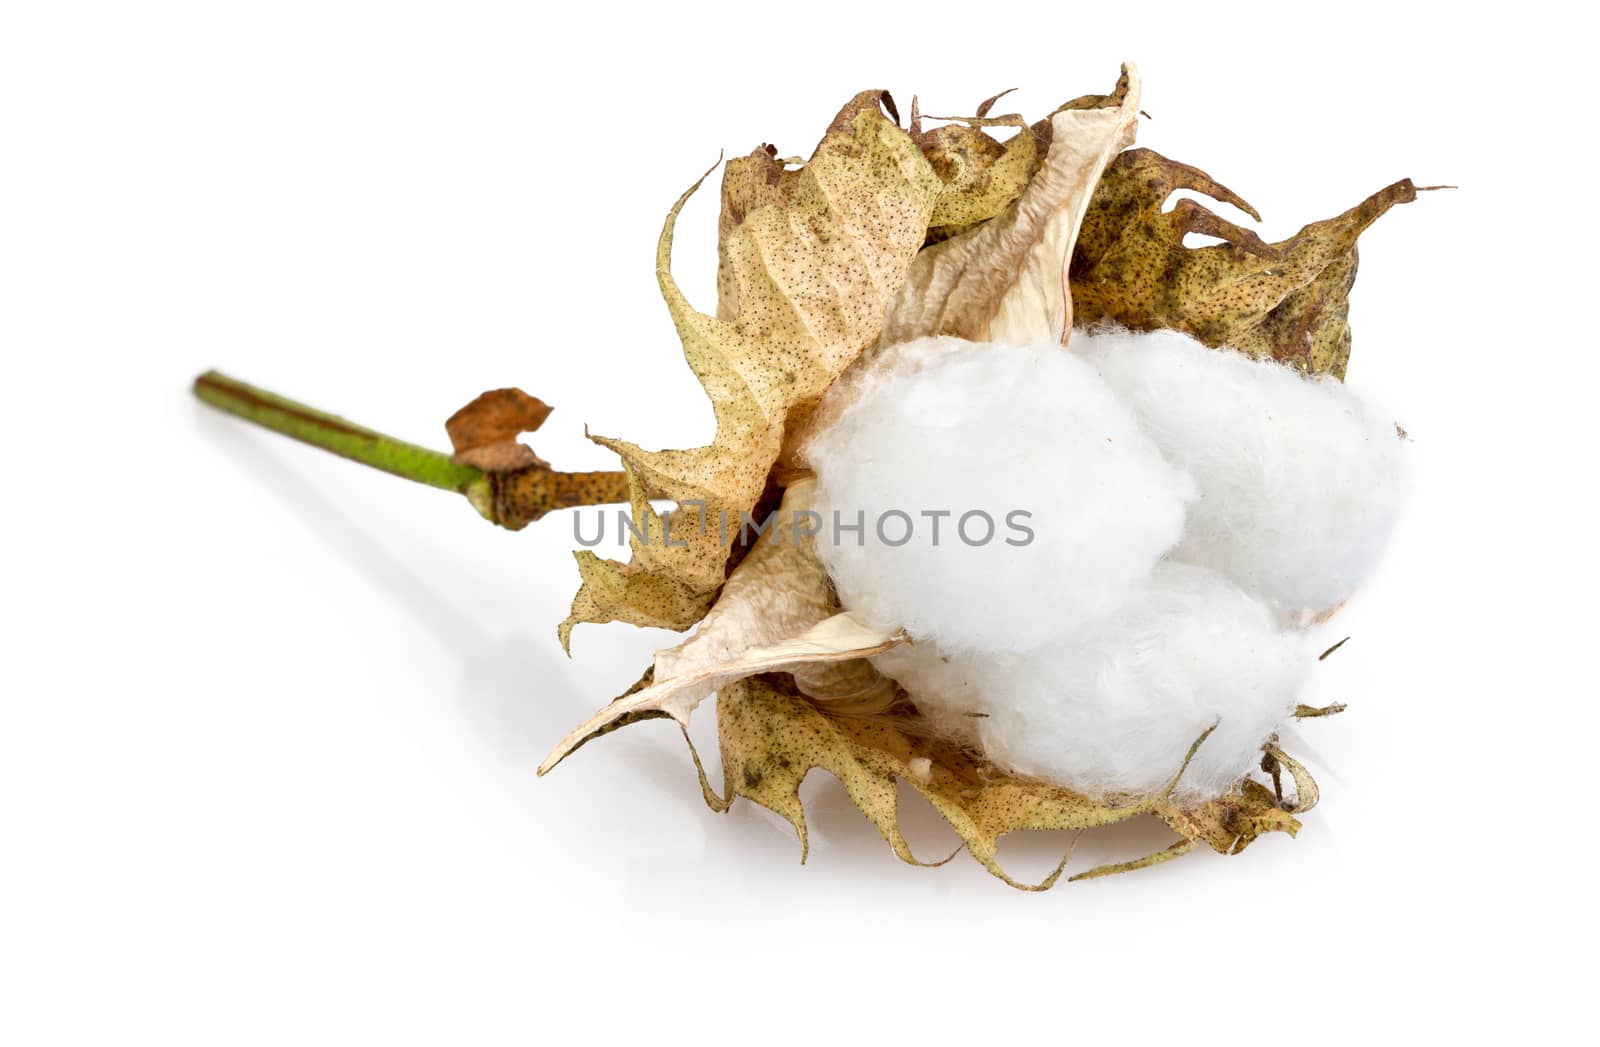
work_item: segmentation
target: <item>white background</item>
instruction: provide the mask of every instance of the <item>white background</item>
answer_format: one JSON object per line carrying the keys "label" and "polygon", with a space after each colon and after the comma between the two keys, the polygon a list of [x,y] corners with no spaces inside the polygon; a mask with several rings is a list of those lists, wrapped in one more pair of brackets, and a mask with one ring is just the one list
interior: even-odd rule
{"label": "white background", "polygon": [[[1577,1033],[1593,969],[1594,532],[1593,142],[1590,36],[1536,3],[1489,21],[1458,5],[1239,9],[1096,5],[746,3],[730,6],[278,3],[6,4],[0,23],[0,350],[7,459],[0,787],[0,1038],[9,1043],[541,1043],[565,1033],[760,1043],[884,1033],[917,1044],[969,1033],[1033,1042],[1349,1040],[1407,1033]],[[1143,143],[1208,170],[1259,207],[1270,239],[1337,212],[1398,177],[1461,185],[1392,212],[1363,238],[1350,382],[1386,402],[1414,436],[1419,488],[1384,572],[1337,620],[1352,641],[1318,669],[1308,702],[1349,701],[1347,715],[1295,729],[1326,796],[1298,839],[1265,838],[1237,859],[1202,854],[1134,875],[1025,896],[994,881],[964,855],[937,871],[901,866],[829,779],[808,780],[814,849],[803,868],[789,828],[746,804],[721,817],[704,809],[685,749],[670,724],[630,727],[536,781],[533,766],[564,730],[633,681],[666,634],[584,626],[567,661],[553,635],[576,583],[569,515],[511,534],[484,525],[460,499],[355,467],[209,412],[187,397],[190,377],[211,366],[406,437],[443,446],[442,419],[482,389],[516,383],[558,407],[534,447],[562,468],[609,468],[582,426],[657,446],[694,446],[711,424],[654,288],[652,251],[665,208],[722,150],[807,154],[838,105],[865,86],[947,113],[1017,85],[1002,107],[1039,115],[1075,94],[1108,89],[1125,57],[1145,75]],[[715,191],[686,210],[676,268],[701,307],[713,308]],[[1147,825],[1085,841],[1083,863],[1137,855],[1171,838]],[[1064,840],[1012,840],[1002,853],[1021,876],[1043,876]],[[909,810],[912,844],[931,857],[954,845],[933,814]]]}

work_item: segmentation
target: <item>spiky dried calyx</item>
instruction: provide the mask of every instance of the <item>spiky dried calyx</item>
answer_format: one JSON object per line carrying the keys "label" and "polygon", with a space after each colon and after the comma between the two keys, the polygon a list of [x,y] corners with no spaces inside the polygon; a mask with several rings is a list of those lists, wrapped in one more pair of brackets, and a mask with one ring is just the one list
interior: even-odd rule
{"label": "spiky dried calyx", "polygon": [[[981,127],[1014,120],[980,114],[954,131],[903,131],[880,110],[882,92],[864,92],[843,108],[807,165],[792,171],[765,148],[730,164],[723,181],[718,315],[693,311],[669,274],[673,226],[687,194],[673,208],[661,237],[657,271],[687,358],[712,400],[718,430],[710,447],[648,453],[631,444],[599,437],[624,458],[634,513],[659,524],[648,498],[675,499],[681,548],[636,539],[627,565],[578,554],[584,581],[560,636],[580,622],[624,621],[682,629],[704,619],[693,638],[658,656],[650,678],[570,734],[540,769],[545,771],[588,739],[640,718],[668,716],[685,725],[695,705],[717,688],[725,794],[705,793],[718,810],[741,794],[780,812],[806,837],[796,788],[810,766],[829,769],[902,858],[913,860],[896,827],[894,781],[905,780],[931,800],[987,869],[1019,887],[994,861],[994,840],[1024,828],[1090,828],[1142,813],[1157,813],[1184,838],[1172,849],[1088,874],[1123,871],[1172,857],[1202,842],[1232,854],[1266,831],[1295,831],[1316,790],[1301,766],[1274,749],[1269,770],[1292,772],[1294,802],[1250,779],[1226,797],[1183,810],[1167,794],[1094,800],[1057,788],[998,776],[969,753],[921,740],[915,715],[861,659],[906,639],[893,630],[871,629],[834,603],[826,575],[804,539],[781,547],[768,535],[734,568],[719,528],[684,523],[744,514],[779,487],[792,510],[808,497],[796,448],[824,391],[875,347],[930,333],[1068,341],[1072,324],[1111,319],[1133,326],[1171,326],[1321,373],[1341,374],[1349,351],[1344,298],[1354,271],[1354,239],[1382,211],[1415,195],[1401,182],[1351,212],[1271,246],[1189,204],[1170,221],[1158,213],[1167,186],[1190,185],[1243,204],[1200,172],[1138,150],[1130,152],[1139,104],[1138,76],[1128,67],[1113,94],[1076,100],[1002,144]],[[1198,229],[1230,241],[1212,248],[1183,248],[1182,235]],[[775,592],[809,593],[799,600],[774,600]]]}

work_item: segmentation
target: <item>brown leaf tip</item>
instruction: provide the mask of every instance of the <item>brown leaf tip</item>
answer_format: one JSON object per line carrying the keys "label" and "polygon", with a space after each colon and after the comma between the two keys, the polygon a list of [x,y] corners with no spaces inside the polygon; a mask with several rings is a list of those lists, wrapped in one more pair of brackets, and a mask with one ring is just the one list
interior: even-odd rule
{"label": "brown leaf tip", "polygon": [[521,433],[536,431],[544,422],[553,409],[549,405],[517,388],[506,388],[484,392],[450,417],[444,424],[456,454],[514,441]]}
{"label": "brown leaf tip", "polygon": [[537,430],[553,410],[549,405],[517,388],[504,388],[483,393],[448,419],[445,425],[455,453],[452,459],[459,464],[469,465],[490,473],[507,473],[529,468],[548,468],[548,464],[538,457],[530,448],[516,440],[520,434]]}

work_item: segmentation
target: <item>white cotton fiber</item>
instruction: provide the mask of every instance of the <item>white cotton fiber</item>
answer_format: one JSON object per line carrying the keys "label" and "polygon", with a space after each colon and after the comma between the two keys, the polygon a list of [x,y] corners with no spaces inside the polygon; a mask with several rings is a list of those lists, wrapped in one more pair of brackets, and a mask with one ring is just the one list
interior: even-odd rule
{"label": "white cotton fiber", "polygon": [[1183,799],[1202,800],[1226,792],[1259,760],[1261,746],[1292,713],[1300,680],[1313,658],[1303,634],[1283,630],[1270,610],[1214,571],[1167,562],[1158,567],[1136,600],[1095,626],[1031,652],[949,652],[930,642],[896,649],[874,658],[877,667],[905,687],[934,726],[981,750],[992,763],[1010,773],[1047,780],[1093,796],[1145,794],[1161,789],[1175,775],[1192,743],[1214,722],[1217,726],[1198,751],[1174,793]]}
{"label": "white cotton fiber", "polygon": [[1142,427],[1172,463],[1193,476],[1200,496],[1191,504],[1184,539],[1171,558],[1218,569],[1283,613],[1325,611],[1345,600],[1376,566],[1394,523],[1405,487],[1404,450],[1391,419],[1333,378],[1313,379],[1285,366],[1206,346],[1179,332],[1107,331],[1074,334],[1070,348],[1088,360],[1137,416]]}
{"label": "white cotton fiber", "polygon": [[[1405,452],[1390,420],[1340,383],[1202,345],[1180,333],[1075,332],[1070,351],[929,339],[883,349],[851,369],[819,405],[800,458],[817,473],[818,551],[845,607],[880,627],[904,627],[916,642],[874,657],[873,664],[903,687],[935,731],[970,746],[1004,772],[1051,781],[1097,797],[1149,794],[1169,782],[1197,737],[1216,724],[1176,791],[1193,802],[1231,790],[1258,761],[1262,744],[1291,717],[1301,679],[1315,658],[1307,637],[1284,624],[1339,604],[1376,566],[1403,497]],[[973,511],[986,512],[996,531],[978,544],[964,543],[956,522]],[[865,533],[842,530],[861,513]],[[929,514],[942,512],[937,543]]]}
{"label": "white cotton fiber", "polygon": [[[1025,651],[1112,613],[1138,591],[1158,557],[1179,539],[1192,484],[1186,475],[1169,465],[1091,366],[1058,346],[1016,347],[939,338],[898,345],[833,389],[817,413],[829,421],[802,451],[818,477],[816,507],[823,519],[816,546],[845,606],[878,627],[905,627],[914,638],[937,641],[942,650]],[[860,519],[863,532],[847,530]]]}

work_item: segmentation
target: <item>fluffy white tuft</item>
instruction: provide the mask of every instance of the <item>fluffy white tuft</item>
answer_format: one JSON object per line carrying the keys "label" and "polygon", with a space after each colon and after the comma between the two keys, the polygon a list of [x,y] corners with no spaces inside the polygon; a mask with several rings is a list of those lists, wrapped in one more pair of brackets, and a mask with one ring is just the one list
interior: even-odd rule
{"label": "fluffy white tuft", "polygon": [[1404,449],[1391,419],[1334,378],[1311,379],[1286,366],[1208,347],[1177,331],[1137,333],[1117,329],[1074,335],[1070,347],[1093,364],[1172,463],[1192,475],[1200,497],[1190,505],[1185,537],[1171,558],[1220,570],[1282,612],[1324,611],[1339,605],[1369,576],[1379,560],[1400,507],[1405,487]]}
{"label": "fluffy white tuft", "polygon": [[[937,642],[942,650],[1026,651],[1104,618],[1136,594],[1158,557],[1178,540],[1193,487],[1188,477],[1167,463],[1127,410],[1084,361],[1056,346],[1025,348],[936,337],[896,346],[831,392],[818,413],[829,421],[804,449],[818,479],[816,507],[823,518],[817,546],[845,607],[880,627],[904,627],[918,640]],[[860,518],[864,532],[846,530]]]}
{"label": "fluffy white tuft", "polygon": [[1166,562],[1157,568],[1137,599],[1091,628],[1031,652],[949,652],[930,642],[877,655],[873,663],[904,686],[936,728],[980,749],[993,764],[1011,773],[1044,779],[1096,797],[1149,793],[1163,787],[1178,770],[1190,746],[1208,726],[1216,725],[1181,779],[1174,794],[1187,799],[1212,798],[1236,784],[1259,759],[1261,746],[1292,712],[1301,678],[1312,661],[1305,636],[1282,629],[1271,611],[1213,570]]}
{"label": "fluffy white tuft", "polygon": [[[1217,724],[1179,784],[1178,795],[1196,801],[1226,792],[1255,765],[1262,745],[1291,715],[1302,676],[1313,660],[1306,636],[1283,626],[1345,599],[1377,564],[1404,490],[1404,450],[1389,419],[1338,382],[1204,346],[1180,333],[1075,333],[1071,352],[930,338],[882,350],[848,373],[818,406],[804,454],[818,475],[817,507],[824,517],[817,547],[845,606],[880,627],[905,627],[917,642],[876,657],[873,664],[904,687],[935,729],[978,750],[998,767],[1102,797],[1150,793],[1169,781],[1197,736]],[[987,544],[967,545],[955,527],[961,513],[988,512],[998,532]],[[896,509],[910,517],[912,539],[897,547],[875,532],[874,521]],[[867,521],[864,535],[833,529],[835,514],[849,523],[859,511]],[[1006,525],[1022,510],[1032,541]],[[944,510],[936,548],[928,513]]]}

